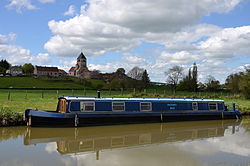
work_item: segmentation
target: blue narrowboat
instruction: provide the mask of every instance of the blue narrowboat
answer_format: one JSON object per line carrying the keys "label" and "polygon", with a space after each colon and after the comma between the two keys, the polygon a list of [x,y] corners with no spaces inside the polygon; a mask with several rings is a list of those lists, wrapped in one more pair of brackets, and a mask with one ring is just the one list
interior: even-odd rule
{"label": "blue narrowboat", "polygon": [[228,109],[223,100],[207,99],[198,99],[176,98],[143,98],[111,97],[100,97],[98,94],[98,97],[59,97],[58,103],[56,111],[46,111],[27,109],[24,114],[28,126],[55,127],[72,127],[89,126],[136,123],[156,123],[163,122],[184,121],[207,120],[230,119],[241,119],[241,113],[236,108],[234,103],[231,110]]}

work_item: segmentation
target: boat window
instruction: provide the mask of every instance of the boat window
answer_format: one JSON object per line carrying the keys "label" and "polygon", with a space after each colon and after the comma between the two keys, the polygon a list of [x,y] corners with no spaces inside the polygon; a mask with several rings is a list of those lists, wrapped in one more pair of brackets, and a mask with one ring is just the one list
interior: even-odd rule
{"label": "boat window", "polygon": [[124,111],[125,110],[125,106],[124,102],[113,102],[112,105],[112,110],[115,111]]}
{"label": "boat window", "polygon": [[218,110],[217,109],[217,103],[209,103],[209,110],[214,111]]}
{"label": "boat window", "polygon": [[94,111],[94,102],[80,102],[80,110],[83,111]]}
{"label": "boat window", "polygon": [[75,101],[71,101],[73,102],[70,102],[70,111],[80,111],[80,103]]}
{"label": "boat window", "polygon": [[151,109],[151,103],[149,102],[142,102],[141,101],[140,106],[141,111],[150,111]]}
{"label": "boat window", "polygon": [[198,103],[197,102],[193,102],[192,105],[192,109],[195,111],[199,110],[198,109]]}

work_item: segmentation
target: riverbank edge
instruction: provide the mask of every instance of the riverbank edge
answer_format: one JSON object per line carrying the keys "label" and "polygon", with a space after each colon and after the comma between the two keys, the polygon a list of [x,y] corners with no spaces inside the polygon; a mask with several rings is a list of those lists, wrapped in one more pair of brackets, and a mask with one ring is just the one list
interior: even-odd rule
{"label": "riverbank edge", "polygon": [[[26,124],[25,119],[24,121],[24,117],[21,121],[20,119],[15,121],[14,118],[10,118],[6,119],[8,118],[3,118],[3,120],[1,122],[0,127],[4,127],[19,126],[25,126]],[[250,116],[250,112],[244,112],[243,111],[242,116]],[[19,114],[21,114],[20,112]]]}
{"label": "riverbank edge", "polygon": [[18,126],[22,126],[25,125],[25,120],[23,115],[24,114],[20,112],[16,112],[11,110],[7,108],[1,108],[0,111],[0,127]]}

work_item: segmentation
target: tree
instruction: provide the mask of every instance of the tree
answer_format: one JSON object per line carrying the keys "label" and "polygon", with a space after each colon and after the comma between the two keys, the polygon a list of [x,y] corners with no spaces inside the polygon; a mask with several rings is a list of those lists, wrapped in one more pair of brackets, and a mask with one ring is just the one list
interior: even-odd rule
{"label": "tree", "polygon": [[177,65],[167,70],[169,71],[165,72],[166,77],[167,75],[167,79],[166,81],[167,83],[172,85],[174,93],[175,95],[176,91],[177,85],[180,79],[181,77],[182,79],[183,73],[183,67]]}
{"label": "tree", "polygon": [[28,74],[33,74],[34,70],[34,67],[31,63],[27,63],[25,64],[21,67],[23,72],[23,73]]}
{"label": "tree", "polygon": [[134,79],[138,80],[142,80],[142,76],[145,69],[141,68],[140,68],[136,66],[137,67],[135,67],[128,72],[127,76],[128,76]]}
{"label": "tree", "polygon": [[125,69],[123,68],[118,68],[116,71],[117,74],[125,74]]}
{"label": "tree", "polygon": [[148,75],[147,70],[144,70],[142,77],[142,82],[145,87],[147,87],[150,82],[150,79]]}
{"label": "tree", "polygon": [[205,82],[206,88],[206,90],[211,91],[215,91],[220,89],[220,82],[213,77],[214,76],[209,75],[206,79],[206,84]]}
{"label": "tree", "polygon": [[9,69],[11,67],[10,63],[6,60],[3,60],[3,58],[0,62],[0,66],[2,71],[3,71],[4,74],[8,68]]}
{"label": "tree", "polygon": [[239,93],[240,91],[240,83],[242,80],[244,74],[245,73],[242,72],[238,73],[232,74],[228,76],[225,82],[226,87],[232,91],[234,93]]}
{"label": "tree", "polygon": [[0,74],[5,74],[6,69],[0,66]]}
{"label": "tree", "polygon": [[197,91],[198,83],[198,69],[196,63],[194,63],[192,69],[192,74],[191,83],[194,91],[196,92]]}
{"label": "tree", "polygon": [[195,62],[192,67],[193,68],[189,68],[188,74],[184,77],[183,78],[180,82],[178,86],[178,88],[179,90],[194,91],[196,92],[198,88],[198,72],[197,67]]}
{"label": "tree", "polygon": [[112,79],[112,80],[109,85],[111,87],[109,88],[116,89],[117,89],[117,90],[121,88],[123,88],[124,90],[126,83],[125,85],[125,80],[117,78],[116,78]]}
{"label": "tree", "polygon": [[246,69],[246,71],[242,74],[242,78],[240,82],[240,87],[239,87],[242,94],[243,94],[246,99],[250,99],[250,69]]}

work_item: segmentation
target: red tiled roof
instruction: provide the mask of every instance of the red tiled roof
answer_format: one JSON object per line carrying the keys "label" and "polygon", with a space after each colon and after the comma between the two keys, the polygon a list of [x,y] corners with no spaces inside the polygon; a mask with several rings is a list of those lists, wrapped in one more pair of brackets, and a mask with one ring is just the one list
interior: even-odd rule
{"label": "red tiled roof", "polygon": [[71,72],[75,71],[76,67],[71,67],[69,71],[70,72]]}
{"label": "red tiled roof", "polygon": [[84,70],[82,71],[84,72],[92,72],[90,70],[86,69]]}
{"label": "red tiled roof", "polygon": [[58,68],[56,67],[46,67],[40,66],[36,66],[37,70],[38,71],[42,71],[55,72],[59,72]]}
{"label": "red tiled roof", "polygon": [[60,73],[64,73],[67,74],[64,70],[60,69],[59,70]]}

